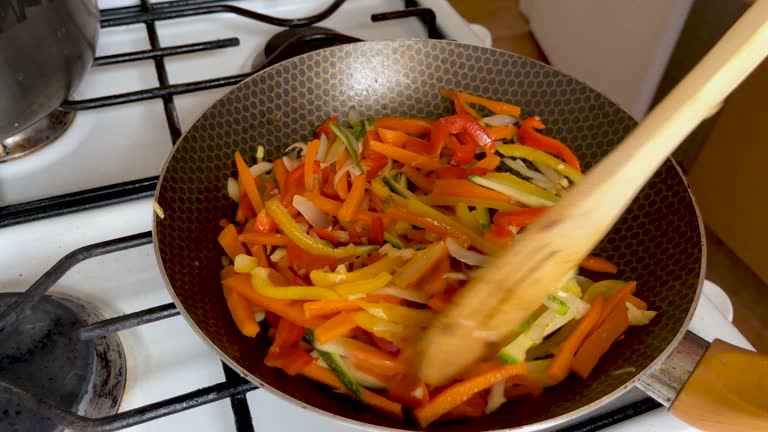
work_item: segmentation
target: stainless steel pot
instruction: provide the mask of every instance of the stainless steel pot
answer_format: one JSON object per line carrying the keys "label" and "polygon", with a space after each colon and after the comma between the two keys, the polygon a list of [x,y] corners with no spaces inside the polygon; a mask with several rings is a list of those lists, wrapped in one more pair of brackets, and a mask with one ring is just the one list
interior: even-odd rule
{"label": "stainless steel pot", "polygon": [[13,135],[28,127],[56,109],[77,86],[93,62],[99,29],[99,12],[96,0],[0,0],[0,139]]}

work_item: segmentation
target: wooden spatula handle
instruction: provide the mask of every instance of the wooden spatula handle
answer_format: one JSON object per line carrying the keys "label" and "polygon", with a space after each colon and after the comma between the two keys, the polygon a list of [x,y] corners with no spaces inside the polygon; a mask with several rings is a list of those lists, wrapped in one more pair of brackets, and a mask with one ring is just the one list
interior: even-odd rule
{"label": "wooden spatula handle", "polygon": [[473,361],[491,351],[500,340],[518,327],[551,291],[558,288],[566,275],[595,247],[617,220],[650,177],[691,130],[716,109],[727,95],[761,62],[768,52],[768,0],[761,0],[752,6],[707,55],[619,146],[590,171],[581,182],[566,192],[561,201],[533,224],[499,257],[474,280],[462,290],[453,303],[435,322],[427,333],[422,346],[423,353],[420,373],[427,382],[441,382],[458,373]]}
{"label": "wooden spatula handle", "polygon": [[722,431],[741,432],[768,431],[768,356],[747,350],[716,339],[708,349],[671,406],[671,413],[688,424],[707,432]]}

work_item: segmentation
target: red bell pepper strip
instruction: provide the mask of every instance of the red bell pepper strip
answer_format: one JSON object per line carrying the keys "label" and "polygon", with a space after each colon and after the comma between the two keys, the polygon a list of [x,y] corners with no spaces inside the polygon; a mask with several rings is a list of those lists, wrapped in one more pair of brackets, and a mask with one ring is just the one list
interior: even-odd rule
{"label": "red bell pepper strip", "polygon": [[325,134],[327,138],[329,144],[331,144],[336,140],[336,135],[333,131],[330,126],[331,123],[335,123],[338,124],[338,121],[336,117],[330,117],[323,122],[318,128],[315,133],[314,138],[319,139],[322,134]]}
{"label": "red bell pepper strip", "polygon": [[511,211],[499,211],[495,214],[493,219],[494,223],[514,226],[520,228],[530,224],[543,214],[547,207],[541,207],[537,208],[527,208]]}
{"label": "red bell pepper strip", "polygon": [[521,144],[549,153],[561,158],[569,165],[581,171],[580,162],[573,152],[562,142],[554,138],[543,135],[535,129],[545,129],[545,126],[539,117],[528,117],[522,123],[518,132],[518,138]]}
{"label": "red bell pepper strip", "polygon": [[[450,135],[458,134],[462,131],[474,146],[480,145],[488,155],[495,153],[495,140],[488,134],[480,123],[468,114],[463,113],[441,118],[434,123],[430,137],[431,155],[437,155],[445,144]],[[458,160],[465,160],[468,150],[464,150],[458,156],[456,148],[452,148],[454,155],[452,158],[452,163],[459,164]],[[457,143],[467,146],[470,142],[460,142],[456,141],[448,144],[455,147]],[[471,155],[474,157],[474,147]]]}

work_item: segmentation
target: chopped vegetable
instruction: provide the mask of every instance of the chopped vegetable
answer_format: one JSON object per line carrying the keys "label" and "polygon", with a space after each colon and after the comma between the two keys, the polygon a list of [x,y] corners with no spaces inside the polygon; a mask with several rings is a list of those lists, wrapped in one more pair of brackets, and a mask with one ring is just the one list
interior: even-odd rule
{"label": "chopped vegetable", "polygon": [[518,139],[521,144],[541,150],[561,158],[575,169],[580,170],[581,168],[579,160],[567,146],[557,139],[540,134],[536,129],[543,129],[545,126],[539,117],[527,117],[521,124],[518,134]]}
{"label": "chopped vegetable", "polygon": [[258,322],[253,315],[253,309],[246,299],[241,296],[230,287],[224,286],[224,295],[229,310],[236,325],[242,334],[249,337],[254,337],[260,332],[260,327]]}
{"label": "chopped vegetable", "polygon": [[366,172],[360,161],[359,151],[358,150],[356,140],[348,130],[342,127],[337,123],[330,123],[329,125],[332,131],[336,134],[337,138],[343,142],[346,148],[348,155],[357,167],[362,173]]}
{"label": "chopped vegetable", "polygon": [[483,176],[471,176],[469,180],[480,185],[502,193],[529,206],[533,207],[552,206],[558,200],[556,196],[526,181],[507,173],[490,173]]}
{"label": "chopped vegetable", "polygon": [[497,151],[505,156],[525,159],[535,163],[541,164],[552,169],[556,172],[569,178],[574,182],[578,182],[582,179],[583,175],[579,170],[542,151],[535,148],[517,144],[504,144],[497,146]]}
{"label": "chopped vegetable", "polygon": [[619,308],[615,308],[587,339],[578,351],[573,359],[572,370],[584,379],[586,379],[596,365],[602,355],[607,351],[610,346],[628,327],[628,319],[627,312],[623,304]]}
{"label": "chopped vegetable", "polygon": [[597,272],[604,273],[616,274],[618,271],[618,267],[606,260],[602,258],[594,256],[589,256],[581,262],[580,266],[588,270]]}

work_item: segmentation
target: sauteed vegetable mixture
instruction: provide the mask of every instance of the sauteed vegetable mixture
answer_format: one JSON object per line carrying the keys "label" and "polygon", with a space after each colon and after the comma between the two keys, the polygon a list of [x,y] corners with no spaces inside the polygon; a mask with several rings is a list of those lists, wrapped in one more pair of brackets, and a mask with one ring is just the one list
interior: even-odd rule
{"label": "sauteed vegetable mixture", "polygon": [[[254,337],[262,331],[273,341],[264,362],[291,375],[300,374],[345,393],[378,410],[402,419],[408,409],[423,428],[435,421],[484,416],[512,398],[540,395],[544,388],[556,385],[572,372],[585,379],[611,345],[632,325],[646,325],[655,314],[634,293],[637,283],[606,279],[596,283],[576,272],[514,333],[496,358],[477,363],[451,384],[424,383],[414,372],[415,344],[421,332],[463,286],[522,230],[555,203],[568,188],[582,178],[580,161],[567,145],[543,133],[545,125],[539,117],[522,118],[519,106],[446,90],[442,94],[452,100],[455,113],[439,119],[393,117],[364,119],[352,108],[344,124],[333,117],[320,124],[312,141],[290,145],[281,159],[263,162],[263,147],[254,155],[233,155],[238,177],[228,179],[227,192],[238,205],[232,222],[224,218],[218,240],[226,254],[221,274],[223,293],[235,324],[245,336]],[[615,274],[619,269],[604,259],[589,256],[580,266],[594,274]]]}

